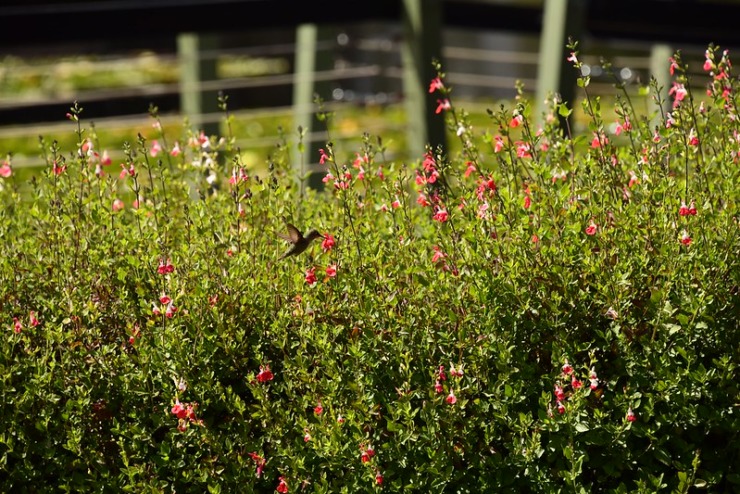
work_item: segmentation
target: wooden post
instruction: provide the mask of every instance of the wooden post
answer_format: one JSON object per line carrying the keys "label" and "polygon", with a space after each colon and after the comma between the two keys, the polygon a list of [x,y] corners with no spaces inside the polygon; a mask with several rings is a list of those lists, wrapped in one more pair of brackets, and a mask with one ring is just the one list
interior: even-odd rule
{"label": "wooden post", "polygon": [[549,94],[559,94],[562,102],[567,102],[570,109],[574,106],[576,80],[578,75],[567,59],[569,52],[566,46],[569,36],[579,43],[583,30],[585,11],[585,2],[581,0],[547,0],[544,4],[544,19],[542,32],[540,38],[539,59],[536,96],[536,115],[533,116],[535,121],[542,121],[543,114],[546,110],[545,100]]}
{"label": "wooden post", "polygon": [[[331,98],[329,83],[316,81],[315,72],[319,70],[328,70],[332,68],[333,62],[332,53],[318,49],[318,40],[329,39],[329,31],[325,28],[319,28],[314,24],[303,24],[296,29],[296,46],[293,93],[293,102],[295,125],[293,131],[297,137],[299,126],[303,132],[303,153],[298,149],[297,140],[292,153],[293,166],[298,177],[302,196],[304,184],[313,189],[322,190],[324,185],[321,179],[326,172],[318,165],[319,149],[325,147],[327,136],[326,122],[319,121],[316,117],[315,96],[317,95],[325,102],[330,102]],[[300,175],[307,174],[306,178]]]}
{"label": "wooden post", "polygon": [[404,9],[403,13],[405,39],[401,51],[404,74],[404,87],[408,126],[408,150],[410,157],[422,157],[428,143],[434,148],[440,145],[444,151],[446,145],[446,127],[443,114],[435,114],[437,96],[428,93],[429,83],[437,75],[432,65],[433,59],[441,61],[442,31],[442,11],[441,0],[403,0]]}
{"label": "wooden post", "polygon": [[[671,104],[668,92],[670,88],[671,82],[669,58],[673,55],[673,50],[668,44],[656,44],[651,47],[650,62],[650,73],[656,79],[658,88],[663,102],[663,112],[667,112],[671,111]],[[656,113],[651,120],[651,128],[662,124],[661,109],[654,100],[651,103],[651,113]]]}
{"label": "wooden post", "polygon": [[181,111],[196,129],[201,129],[208,135],[219,135],[219,121],[207,122],[202,118],[204,114],[214,113],[218,111],[218,96],[217,91],[202,91],[201,82],[217,80],[216,60],[214,56],[203,57],[204,52],[212,52],[218,47],[217,36],[192,33],[182,33],[177,37],[178,54],[181,73],[181,88],[180,93]]}

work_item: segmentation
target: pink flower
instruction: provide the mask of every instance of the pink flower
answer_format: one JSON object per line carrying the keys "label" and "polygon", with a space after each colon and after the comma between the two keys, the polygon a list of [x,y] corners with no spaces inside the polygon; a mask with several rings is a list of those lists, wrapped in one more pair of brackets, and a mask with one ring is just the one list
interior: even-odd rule
{"label": "pink flower", "polygon": [[116,198],[113,202],[112,206],[112,210],[116,212],[120,211],[124,209],[125,205],[122,200]]}
{"label": "pink flower", "polygon": [[433,79],[432,80],[429,87],[429,93],[433,93],[434,91],[444,89],[444,85],[440,77],[437,77]]}
{"label": "pink flower", "polygon": [[151,157],[155,157],[162,151],[162,147],[161,146],[158,142],[157,140],[153,140],[152,143],[149,153]]}
{"label": "pink flower", "polygon": [[176,157],[181,154],[181,149],[179,145],[179,142],[176,141],[174,145],[174,146],[170,152],[170,154],[172,157]]}
{"label": "pink flower", "polygon": [[559,414],[564,414],[566,410],[565,407],[561,401],[558,401],[557,404],[557,409]]}
{"label": "pink flower", "polygon": [[669,66],[669,71],[671,76],[673,76],[675,72],[675,70],[679,68],[677,64],[677,63],[673,57],[670,57],[669,60],[670,65]]}
{"label": "pink flower", "polygon": [[634,413],[631,408],[632,407],[629,407],[626,416],[626,420],[630,422],[635,422],[637,419],[636,415]]}
{"label": "pink flower", "polygon": [[688,246],[692,243],[692,239],[686,231],[684,230],[682,233],[682,238],[681,236],[680,242],[684,245]]}
{"label": "pink flower", "polygon": [[706,71],[711,71],[714,67],[714,65],[711,59],[707,57],[704,63],[703,68]]}
{"label": "pink flower", "polygon": [[7,178],[9,178],[12,174],[12,169],[9,162],[8,161],[4,161],[0,167],[0,177]]}
{"label": "pink flower", "polygon": [[520,141],[516,143],[516,154],[518,158],[531,158],[532,156],[530,150],[530,146],[527,142]]}
{"label": "pink flower", "polygon": [[119,179],[124,179],[128,176],[134,176],[136,172],[135,173],[135,168],[133,163],[131,163],[128,169],[126,169],[126,165],[122,163],[121,165],[122,169],[121,173],[119,175]]}
{"label": "pink flower", "polygon": [[630,178],[628,183],[628,187],[632,188],[635,184],[639,184],[639,180],[634,171],[629,171]]}
{"label": "pink flower", "polygon": [[500,135],[496,135],[494,139],[495,142],[494,147],[494,151],[495,153],[499,153],[503,148],[504,147],[504,143],[503,139]]}
{"label": "pink flower", "polygon": [[592,220],[587,228],[585,229],[585,233],[590,236],[592,236],[596,234],[598,226],[593,222],[595,221]]}
{"label": "pink flower", "polygon": [[434,387],[436,393],[438,393],[438,394],[443,392],[443,387],[439,380],[436,380]]}
{"label": "pink flower", "polygon": [[257,375],[258,382],[263,383],[269,382],[269,381],[273,380],[274,376],[270,369],[269,365],[259,366],[260,371]]}
{"label": "pink flower", "polygon": [[342,424],[346,423],[345,422],[345,418],[340,414],[337,418],[337,423]]}
{"label": "pink flower", "polygon": [[111,165],[112,161],[107,150],[104,150],[101,159],[101,164],[105,166]]}
{"label": "pink flower", "polygon": [[451,108],[451,104],[449,100],[447,99],[443,99],[441,100],[437,100],[438,104],[437,109],[436,107],[435,113],[438,114]]}
{"label": "pink flower", "polygon": [[424,194],[420,193],[418,197],[416,202],[423,207],[425,207],[430,206],[430,202],[429,202]]}
{"label": "pink flower", "polygon": [[531,199],[529,195],[526,195],[523,202],[523,208],[526,209],[530,209],[531,205]]}
{"label": "pink flower", "polygon": [[174,317],[174,316],[177,311],[177,307],[174,306],[172,301],[170,301],[167,305],[165,312],[165,317],[170,318]]}
{"label": "pink flower", "polygon": [[305,443],[309,442],[311,440],[311,436],[309,432],[306,431],[304,434],[304,438],[303,438]]}
{"label": "pink flower", "polygon": [[590,389],[593,390],[597,389],[599,382],[597,374],[595,370],[595,368],[592,368],[589,374],[590,385]]}
{"label": "pink flower", "polygon": [[36,315],[35,311],[29,311],[29,322],[30,326],[35,327],[37,327],[40,323],[36,316]]}
{"label": "pink flower", "polygon": [[438,379],[441,381],[446,381],[447,379],[444,368],[444,365],[440,365],[438,371]]}
{"label": "pink flower", "polygon": [[319,149],[320,158],[319,162],[320,164],[324,164],[326,161],[330,160],[329,156],[325,153],[324,149]]}
{"label": "pink flower", "polygon": [[688,94],[688,92],[683,84],[675,82],[674,81],[673,85],[669,91],[669,95],[673,95],[674,97],[673,107],[675,108],[679,105],[681,101],[683,101]]}
{"label": "pink flower", "polygon": [[324,238],[322,242],[321,246],[324,252],[327,252],[331,250],[335,245],[335,238],[330,234],[324,234]]}
{"label": "pink flower", "polygon": [[539,243],[540,239],[537,234],[533,234],[531,238],[532,243],[536,243],[535,244]]}
{"label": "pink flower", "polygon": [[460,378],[464,376],[463,368],[462,364],[457,367],[459,368],[455,368],[455,367],[451,362],[450,369],[450,376]]}
{"label": "pink flower", "polygon": [[255,452],[247,453],[256,464],[256,476],[259,478],[264,470],[265,464],[266,462],[264,458]]}
{"label": "pink flower", "polygon": [[306,283],[310,285],[314,285],[317,281],[317,279],[315,275],[315,267],[312,267],[305,271],[305,279]]}
{"label": "pink flower", "polygon": [[576,64],[578,63],[576,52],[571,52],[570,55],[566,60]]}
{"label": "pink flower", "polygon": [[161,312],[159,307],[153,301],[152,306],[152,311],[153,315],[157,316],[161,315]]}
{"label": "pink flower", "polygon": [[20,334],[23,328],[22,324],[19,319],[18,317],[13,317],[13,327],[14,333],[19,334]]}
{"label": "pink flower", "polygon": [[467,178],[473,173],[477,170],[473,162],[467,162],[466,165],[467,165],[466,169],[464,173],[464,177]]}
{"label": "pink flower", "polygon": [[331,278],[332,278],[336,277],[337,271],[337,266],[336,264],[332,264],[326,267],[326,275]]}
{"label": "pink flower", "polygon": [[436,221],[442,222],[446,222],[448,220],[449,216],[448,212],[444,209],[440,209],[433,215],[433,219]]}
{"label": "pink flower", "polygon": [[509,127],[514,128],[515,128],[521,125],[523,121],[523,116],[521,115],[517,114],[512,117],[512,118],[509,123]]}
{"label": "pink flower", "polygon": [[401,205],[399,200],[396,196],[396,199],[391,203],[391,207],[394,209],[399,208]]}
{"label": "pink flower", "polygon": [[451,388],[450,391],[448,395],[445,399],[445,400],[448,404],[453,405],[457,402],[457,399],[455,395],[454,396],[454,392]]}
{"label": "pink flower", "polygon": [[[434,253],[432,259],[432,263],[436,263],[435,264],[446,257],[446,253],[442,252],[439,246],[433,246]],[[441,367],[440,373],[441,371],[442,375],[443,376],[444,376],[443,371],[444,367]]]}
{"label": "pink flower", "polygon": [[171,298],[165,294],[164,293],[160,296],[160,300],[159,298],[161,304],[168,304],[171,302]]}

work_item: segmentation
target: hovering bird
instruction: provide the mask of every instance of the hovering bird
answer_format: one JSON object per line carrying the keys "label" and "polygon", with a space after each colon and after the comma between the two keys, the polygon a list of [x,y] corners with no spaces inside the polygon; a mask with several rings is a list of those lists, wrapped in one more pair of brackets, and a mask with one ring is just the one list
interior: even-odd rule
{"label": "hovering bird", "polygon": [[291,243],[292,247],[284,254],[279,258],[281,260],[287,257],[300,254],[307,249],[312,240],[319,238],[324,238],[324,236],[315,229],[310,230],[305,236],[293,225],[286,221],[287,233],[288,234],[278,233],[278,236]]}

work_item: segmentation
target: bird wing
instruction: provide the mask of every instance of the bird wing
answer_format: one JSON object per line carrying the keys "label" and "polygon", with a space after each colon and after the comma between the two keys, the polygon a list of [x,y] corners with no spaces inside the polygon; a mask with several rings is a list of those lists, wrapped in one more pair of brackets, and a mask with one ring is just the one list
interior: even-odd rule
{"label": "bird wing", "polygon": [[279,233],[278,232],[278,236],[292,243],[296,243],[300,239],[301,235],[300,231],[292,224],[286,222],[287,234]]}

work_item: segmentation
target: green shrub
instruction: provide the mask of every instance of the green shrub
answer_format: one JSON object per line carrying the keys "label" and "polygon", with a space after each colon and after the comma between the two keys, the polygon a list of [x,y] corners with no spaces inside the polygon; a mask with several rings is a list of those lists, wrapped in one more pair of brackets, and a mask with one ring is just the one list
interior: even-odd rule
{"label": "green shrub", "polygon": [[[434,148],[414,163],[388,161],[382,139],[366,134],[359,149],[338,149],[328,141],[320,156],[327,173],[324,191],[310,189],[290,165],[288,138],[274,148],[262,177],[243,166],[232,135],[207,137],[186,128],[179,137],[154,132],[126,146],[123,166],[101,164],[100,144],[84,127],[80,107],[69,114],[79,144],[72,151],[44,141],[45,172],[31,181],[32,199],[23,202],[10,163],[3,171],[0,215],[0,298],[5,330],[1,351],[0,484],[4,492],[415,492],[640,492],[739,491],[738,377],[738,156],[737,87],[728,56],[711,45],[707,51],[708,99],[698,105],[677,52],[671,114],[639,115],[624,92],[616,107],[619,135],[610,132],[597,100],[588,97],[588,78],[580,78],[592,135],[571,136],[559,121],[571,111],[553,98],[539,128],[526,100],[491,111],[489,129],[473,129],[465,112],[450,103],[442,113],[461,151],[448,154]],[[300,255],[279,259],[287,249],[284,218],[304,231],[314,227],[325,235]],[[431,89],[444,102],[453,96],[441,75]],[[644,98],[658,97],[654,83]]]}

